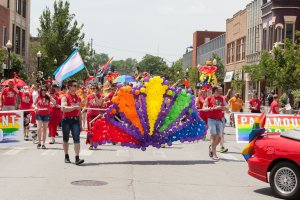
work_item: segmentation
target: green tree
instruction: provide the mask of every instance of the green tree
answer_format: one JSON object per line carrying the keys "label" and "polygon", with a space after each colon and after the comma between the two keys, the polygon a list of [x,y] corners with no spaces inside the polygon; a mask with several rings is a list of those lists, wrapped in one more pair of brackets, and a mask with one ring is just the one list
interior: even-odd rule
{"label": "green tree", "polygon": [[184,73],[185,73],[182,67],[183,65],[183,60],[182,58],[174,62],[170,68],[169,68],[167,73],[169,74],[169,82],[170,80],[173,84],[174,83],[178,80],[180,79],[183,80],[184,78]]}
{"label": "green tree", "polygon": [[273,49],[271,53],[264,51],[261,56],[259,64],[246,66],[244,68],[245,72],[250,74],[252,81],[260,81],[264,79],[270,83],[272,87],[276,88],[280,88],[286,91],[289,89],[295,89],[299,88],[300,82],[299,76],[300,74],[300,46],[298,42],[293,42],[290,40],[286,40],[284,44],[284,48],[276,45]]}
{"label": "green tree", "polygon": [[5,50],[2,48],[0,48],[0,67],[2,67],[2,65],[4,62],[6,57],[5,54]]}
{"label": "green tree", "polygon": [[133,65],[134,67],[137,63],[137,60],[136,59],[128,58],[126,60],[122,60],[112,61],[111,65],[115,67],[115,71],[117,71],[122,74],[132,74],[134,73],[133,69]]}
{"label": "green tree", "polygon": [[89,45],[85,44],[83,40],[85,35],[82,32],[83,25],[78,25],[78,23],[75,19],[75,14],[71,14],[69,10],[71,4],[67,1],[57,0],[59,1],[54,1],[53,11],[52,13],[48,7],[44,10],[40,18],[40,28],[38,28],[38,36],[40,40],[40,50],[43,54],[41,62],[42,67],[44,74],[48,75],[52,75],[56,68],[53,61],[55,59],[57,59],[57,63],[58,65],[62,64],[71,53],[78,47],[83,58],[90,53],[89,49]]}
{"label": "green tree", "polygon": [[217,63],[216,61],[216,65],[218,68],[216,72],[217,73],[215,73],[219,83],[223,83],[224,82],[225,74],[224,66],[220,57],[216,54],[214,54],[212,59],[210,60],[212,60],[216,59]]}
{"label": "green tree", "polygon": [[140,68],[140,72],[147,72],[153,74],[151,75],[156,75],[164,77],[168,79],[169,79],[168,68],[168,66],[164,60],[164,59],[158,56],[154,56],[152,55],[146,54],[143,58],[137,65]]}
{"label": "green tree", "polygon": [[234,90],[235,91],[241,93],[242,91],[243,85],[244,87],[245,82],[242,78],[241,76],[242,76],[241,72],[237,71],[236,71],[234,75],[233,79],[231,83],[231,85]]}

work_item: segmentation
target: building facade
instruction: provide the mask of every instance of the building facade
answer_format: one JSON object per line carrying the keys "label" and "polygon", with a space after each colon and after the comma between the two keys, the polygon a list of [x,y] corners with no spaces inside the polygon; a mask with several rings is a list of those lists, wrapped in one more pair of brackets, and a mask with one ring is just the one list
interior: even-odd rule
{"label": "building facade", "polygon": [[[8,18],[8,24],[6,28],[7,35],[5,45],[9,39],[12,43],[12,51],[17,54],[23,57],[25,62],[25,66],[28,67],[29,59],[29,53],[30,31],[30,0],[0,0],[0,5],[6,12],[0,12],[1,18],[3,14],[6,19]],[[2,35],[4,31],[2,28]]]}
{"label": "building facade", "polygon": [[274,43],[283,43],[285,39],[289,39],[295,42],[296,36],[296,30],[300,30],[300,0],[263,0],[262,11],[262,50],[270,51],[273,49]]}
{"label": "building facade", "polygon": [[208,42],[201,45],[197,48],[197,65],[203,65],[205,64],[207,60],[211,60],[212,59],[214,55],[216,55],[220,57],[222,63],[224,63],[225,59],[225,47],[226,39],[226,35],[225,33],[213,39]]}
{"label": "building facade", "polygon": [[9,28],[9,22],[10,24],[9,17],[9,9],[6,7],[0,4],[0,45],[1,45],[0,47],[5,47],[6,44],[8,40]]}
{"label": "building facade", "polygon": [[[183,66],[186,67],[197,67],[198,64],[200,64],[200,62],[198,59],[202,53],[201,54],[200,49],[199,47],[204,44],[209,42],[215,38],[216,38],[225,33],[226,32],[208,31],[197,31],[193,33],[193,50],[191,51],[187,51],[183,56],[183,61],[184,59]],[[190,62],[190,58],[192,58],[191,60]]]}
{"label": "building facade", "polygon": [[262,7],[263,0],[255,0],[253,1],[247,5],[247,22],[246,51],[246,60],[247,64],[256,64],[258,63],[260,59],[261,49],[261,41],[262,15],[262,11],[261,7]]}
{"label": "building facade", "polygon": [[[244,77],[242,69],[245,64],[246,66],[246,52],[247,20],[247,8],[238,12],[231,18],[226,20],[226,44],[225,49],[226,61],[225,68],[226,74],[224,86],[225,94],[231,86],[231,82],[234,74],[239,75],[240,79],[244,79]],[[244,88],[241,92],[247,101],[247,92]]]}

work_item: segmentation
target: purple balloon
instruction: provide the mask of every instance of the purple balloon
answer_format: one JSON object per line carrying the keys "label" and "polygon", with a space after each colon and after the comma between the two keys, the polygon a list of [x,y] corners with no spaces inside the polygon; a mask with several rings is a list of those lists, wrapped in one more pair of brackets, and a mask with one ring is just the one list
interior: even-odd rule
{"label": "purple balloon", "polygon": [[167,81],[166,79],[164,82],[165,85],[168,85],[169,83],[168,79]]}

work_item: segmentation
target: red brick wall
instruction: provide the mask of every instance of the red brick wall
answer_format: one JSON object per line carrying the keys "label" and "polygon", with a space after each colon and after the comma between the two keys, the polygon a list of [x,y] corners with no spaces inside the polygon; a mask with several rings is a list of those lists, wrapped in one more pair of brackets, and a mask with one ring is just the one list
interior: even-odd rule
{"label": "red brick wall", "polygon": [[0,5],[0,48],[2,47],[3,41],[2,42],[3,38],[3,26],[7,27],[7,39],[9,39],[9,9],[6,8]]}
{"label": "red brick wall", "polygon": [[211,40],[225,33],[226,32],[220,32],[202,31],[195,31],[193,35],[193,52],[192,67],[196,67],[197,65],[197,47],[198,47],[203,44],[204,44],[205,40],[205,38],[210,38],[210,40]]}

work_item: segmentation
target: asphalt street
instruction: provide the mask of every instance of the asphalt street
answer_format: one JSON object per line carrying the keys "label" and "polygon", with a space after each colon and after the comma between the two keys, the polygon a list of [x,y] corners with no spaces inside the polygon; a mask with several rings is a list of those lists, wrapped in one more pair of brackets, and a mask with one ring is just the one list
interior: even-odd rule
{"label": "asphalt street", "polygon": [[[47,144],[47,150],[36,149],[36,145],[27,140],[22,146],[0,149],[0,200],[75,200],[79,199],[132,200],[154,200],[165,199],[180,200],[184,199],[226,200],[260,200],[275,199],[268,185],[251,177],[247,174],[247,165],[241,154],[244,144],[236,144],[235,139],[234,128],[225,128],[226,136],[226,145],[229,149],[228,153],[220,154],[221,161],[217,162],[212,161],[208,155],[208,141],[202,141],[191,143],[177,143],[170,147],[158,149],[151,148],[144,152],[119,146],[107,145],[102,146],[96,150],[90,151],[85,144],[85,132],[82,133],[82,146],[81,157],[85,159],[85,163],[81,166],[64,163],[64,154],[62,148],[61,131],[56,144],[52,145]],[[74,162],[73,144],[70,148],[70,160]],[[80,185],[84,180],[90,182],[84,182],[85,186]]]}

